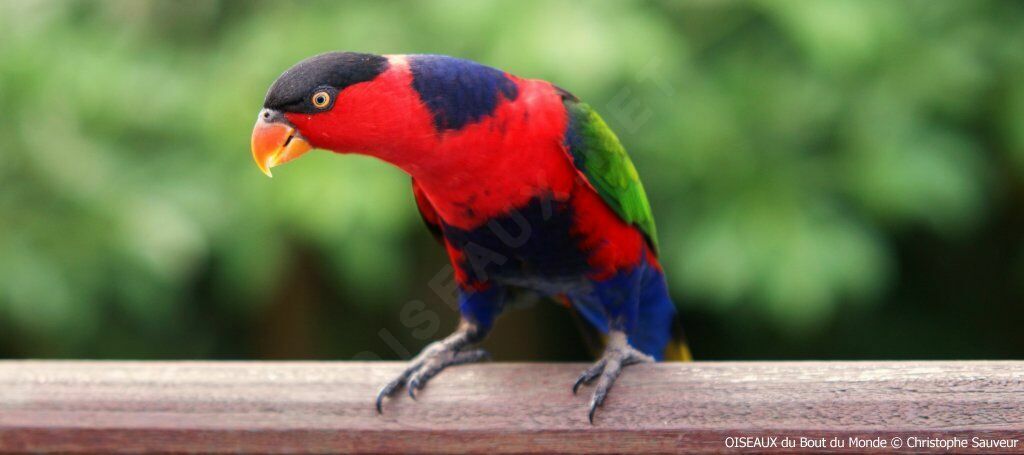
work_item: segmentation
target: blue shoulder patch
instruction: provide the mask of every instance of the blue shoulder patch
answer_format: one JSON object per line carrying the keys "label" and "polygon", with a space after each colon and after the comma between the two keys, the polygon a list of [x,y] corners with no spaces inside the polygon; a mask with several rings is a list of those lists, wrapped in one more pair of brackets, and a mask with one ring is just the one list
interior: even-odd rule
{"label": "blue shoulder patch", "polygon": [[502,96],[510,101],[515,100],[518,95],[518,88],[502,71],[467,60],[438,55],[416,55],[409,58],[413,79],[412,85],[422,100],[432,112],[435,126],[438,131],[462,129],[465,125],[479,121],[484,117],[493,113]]}

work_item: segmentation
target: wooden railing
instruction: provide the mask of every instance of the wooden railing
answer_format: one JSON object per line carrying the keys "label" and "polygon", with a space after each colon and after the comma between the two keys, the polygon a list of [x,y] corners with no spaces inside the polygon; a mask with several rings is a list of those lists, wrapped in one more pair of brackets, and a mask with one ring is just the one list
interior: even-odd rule
{"label": "wooden railing", "polygon": [[360,452],[536,452],[644,452],[769,450],[806,452],[884,450],[946,452],[942,445],[965,443],[954,452],[1024,451],[1024,362],[748,362],[640,365],[626,369],[591,426],[586,419],[587,392],[574,397],[569,388],[584,364],[488,364],[454,367],[438,376],[413,400],[404,394],[386,402],[381,416],[373,408],[375,390],[403,367],[400,363],[302,362],[154,362],[0,361],[0,453],[17,452]]}

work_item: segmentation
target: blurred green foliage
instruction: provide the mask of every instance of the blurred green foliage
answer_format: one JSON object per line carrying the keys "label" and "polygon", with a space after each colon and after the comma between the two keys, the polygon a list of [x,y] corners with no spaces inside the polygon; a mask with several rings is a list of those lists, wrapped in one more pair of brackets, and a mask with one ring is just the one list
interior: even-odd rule
{"label": "blurred green foliage", "polygon": [[[343,357],[367,350],[387,359],[414,351],[456,318],[428,285],[446,261],[420,224],[404,174],[372,159],[315,152],[264,179],[250,160],[247,140],[265,90],[280,72],[302,58],[328,50],[449,54],[557,83],[596,106],[630,151],[647,187],[659,225],[664,262],[698,357],[1020,357],[1024,256],[1024,2],[925,0],[575,2],[569,1],[288,2],[276,1],[0,1],[0,138],[0,355],[99,357]],[[509,357],[576,358],[583,352],[557,308],[547,306],[510,319],[492,343]],[[403,303],[423,299],[444,327],[412,335]]]}

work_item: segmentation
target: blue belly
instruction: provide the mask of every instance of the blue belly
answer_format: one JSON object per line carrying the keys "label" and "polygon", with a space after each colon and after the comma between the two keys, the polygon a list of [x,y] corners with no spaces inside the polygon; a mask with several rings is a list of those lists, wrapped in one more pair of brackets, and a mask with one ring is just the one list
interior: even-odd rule
{"label": "blue belly", "polygon": [[574,214],[571,205],[564,201],[556,201],[546,197],[537,197],[525,205],[472,230],[465,230],[445,225],[442,228],[445,237],[452,246],[463,253],[463,259],[455,265],[464,272],[469,285],[488,283],[523,287],[547,294],[564,293],[586,284],[586,276],[591,270],[588,261],[589,255],[580,246],[580,239],[572,234]]}

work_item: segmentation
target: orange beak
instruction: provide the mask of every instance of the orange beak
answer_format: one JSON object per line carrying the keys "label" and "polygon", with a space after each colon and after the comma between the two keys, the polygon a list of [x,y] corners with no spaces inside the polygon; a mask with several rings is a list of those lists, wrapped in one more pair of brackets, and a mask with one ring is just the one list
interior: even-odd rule
{"label": "orange beak", "polygon": [[253,157],[261,171],[269,177],[273,177],[269,169],[273,167],[295,159],[312,149],[311,145],[298,134],[294,127],[282,122],[268,122],[261,116],[254,127],[251,142],[251,146]]}

